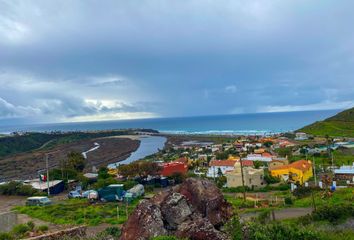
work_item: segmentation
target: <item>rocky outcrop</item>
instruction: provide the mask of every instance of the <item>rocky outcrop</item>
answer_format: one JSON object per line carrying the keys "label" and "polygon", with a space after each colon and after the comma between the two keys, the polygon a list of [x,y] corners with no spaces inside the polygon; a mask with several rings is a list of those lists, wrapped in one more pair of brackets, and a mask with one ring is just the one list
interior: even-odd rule
{"label": "rocky outcrop", "polygon": [[223,232],[219,231],[220,227],[232,216],[232,208],[230,204],[226,202],[221,192],[212,182],[203,179],[187,178],[182,184],[171,189],[160,193],[150,200],[143,200],[137,207],[123,227],[122,231],[121,240],[144,240],[152,237],[164,235],[174,235],[179,237],[197,240],[206,240],[210,239],[217,240],[229,239]]}

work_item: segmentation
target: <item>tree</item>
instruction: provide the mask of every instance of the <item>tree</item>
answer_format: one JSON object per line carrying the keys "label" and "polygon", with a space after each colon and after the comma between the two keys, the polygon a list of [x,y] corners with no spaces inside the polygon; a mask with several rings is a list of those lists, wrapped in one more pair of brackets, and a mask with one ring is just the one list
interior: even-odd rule
{"label": "tree", "polygon": [[153,176],[158,175],[161,171],[161,167],[158,163],[154,162],[144,161],[138,161],[140,162],[135,162],[128,164],[124,165],[120,165],[118,168],[120,174],[123,176],[127,178],[132,178],[137,176],[141,177],[145,177],[149,175]]}
{"label": "tree", "polygon": [[254,161],[253,164],[255,169],[259,169],[262,165],[262,162],[258,161]]}
{"label": "tree", "polygon": [[273,142],[271,141],[266,141],[266,143],[265,141],[263,145],[268,148],[272,146],[273,144]]}
{"label": "tree", "polygon": [[220,160],[224,160],[228,158],[228,153],[226,152],[221,152],[216,154],[216,159]]}
{"label": "tree", "polygon": [[70,152],[67,156],[68,160],[67,162],[70,168],[75,169],[77,171],[82,172],[85,166],[85,159],[82,155],[81,153],[75,152]]}

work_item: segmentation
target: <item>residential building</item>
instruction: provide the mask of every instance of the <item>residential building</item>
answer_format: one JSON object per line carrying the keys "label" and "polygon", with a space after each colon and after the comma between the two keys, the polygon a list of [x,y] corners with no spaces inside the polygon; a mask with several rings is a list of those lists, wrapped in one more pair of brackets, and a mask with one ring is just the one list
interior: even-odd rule
{"label": "residential building", "polygon": [[274,168],[270,171],[271,175],[275,177],[279,177],[285,181],[298,182],[302,184],[307,181],[313,176],[312,168],[312,164],[311,161],[304,160],[300,160],[286,165],[280,166]]}
{"label": "residential building", "polygon": [[342,166],[338,169],[336,169],[334,170],[335,176],[336,179],[341,180],[348,180],[354,182],[354,162],[352,166],[348,165],[346,166]]}
{"label": "residential building", "polygon": [[[242,162],[243,164],[244,185],[250,187],[250,188],[255,187],[259,187],[263,185],[264,183],[264,170],[262,169],[255,169],[251,167],[247,167],[245,166],[245,162]],[[242,178],[240,161],[235,164],[235,169],[231,171],[227,171],[225,175],[227,179],[227,181],[226,186],[230,188],[231,187],[238,187],[243,185],[242,182]]]}
{"label": "residential building", "polygon": [[224,175],[227,172],[225,171],[230,171],[234,170],[234,166],[236,162],[237,161],[229,160],[211,160],[209,164],[209,168],[207,173],[207,177],[218,177],[220,172]]}
{"label": "residential building", "polygon": [[161,175],[165,177],[171,176],[172,175],[176,173],[185,174],[187,173],[188,169],[188,165],[182,162],[170,162],[168,163],[164,163],[162,164],[162,168]]}
{"label": "residential building", "polygon": [[308,138],[307,134],[302,132],[296,132],[295,135],[295,140],[307,140]]}
{"label": "residential building", "polygon": [[268,162],[272,161],[272,157],[274,157],[270,154],[265,152],[266,153],[258,154],[248,154],[246,158],[248,160],[255,161]]}
{"label": "residential building", "polygon": [[268,162],[268,169],[271,170],[272,170],[280,166],[288,165],[288,161],[287,158],[276,158],[274,159],[270,162]]}

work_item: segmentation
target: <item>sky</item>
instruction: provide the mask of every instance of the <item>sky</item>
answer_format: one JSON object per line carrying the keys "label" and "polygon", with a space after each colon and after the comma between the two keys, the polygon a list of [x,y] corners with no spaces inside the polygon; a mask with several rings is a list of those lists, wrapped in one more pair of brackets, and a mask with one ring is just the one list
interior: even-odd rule
{"label": "sky", "polygon": [[337,1],[317,0],[214,0],[95,0],[36,0],[32,1],[0,0],[0,124],[87,121],[186,116],[335,109],[354,107],[354,1],[348,0]]}

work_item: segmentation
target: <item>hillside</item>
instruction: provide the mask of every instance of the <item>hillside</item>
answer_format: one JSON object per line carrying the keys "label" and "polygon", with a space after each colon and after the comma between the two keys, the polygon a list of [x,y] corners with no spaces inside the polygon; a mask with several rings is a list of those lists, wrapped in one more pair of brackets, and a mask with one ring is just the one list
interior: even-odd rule
{"label": "hillside", "polygon": [[354,107],[349,109],[341,112],[332,117],[326,119],[322,121],[319,121],[304,127],[296,131],[307,133],[318,136],[323,136],[327,135],[337,137],[354,137]]}

